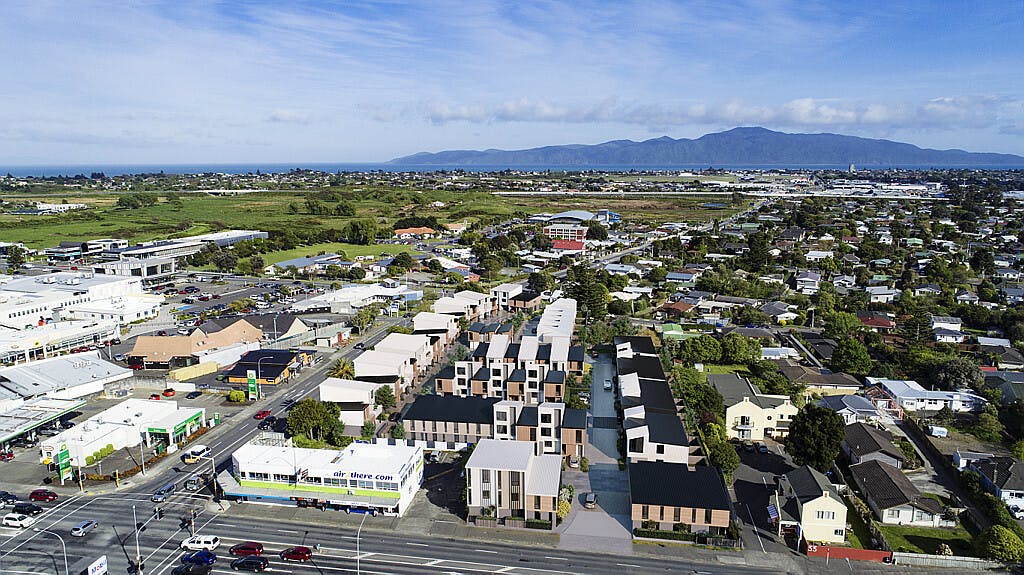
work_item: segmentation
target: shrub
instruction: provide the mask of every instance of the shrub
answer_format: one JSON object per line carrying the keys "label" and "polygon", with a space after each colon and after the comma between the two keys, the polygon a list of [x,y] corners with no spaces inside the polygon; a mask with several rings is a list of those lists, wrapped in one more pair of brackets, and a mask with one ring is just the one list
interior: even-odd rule
{"label": "shrub", "polygon": [[980,555],[987,558],[1005,562],[1012,562],[1019,561],[1024,555],[1024,544],[1019,537],[1010,530],[1000,525],[994,525],[980,534],[977,543],[977,549]]}
{"label": "shrub", "polygon": [[571,503],[568,501],[559,501],[557,510],[556,515],[559,520],[563,519],[567,516],[570,511],[571,507]]}
{"label": "shrub", "polygon": [[588,458],[584,457],[583,456],[580,460],[580,470],[583,472],[589,472],[589,462]]}
{"label": "shrub", "polygon": [[95,457],[92,455],[87,455],[85,459],[87,467],[88,466],[92,466],[95,462]]}
{"label": "shrub", "polygon": [[246,396],[245,392],[238,390],[233,390],[229,393],[227,398],[229,402],[242,402],[246,400]]}
{"label": "shrub", "polygon": [[550,530],[552,526],[551,521],[531,519],[527,519],[524,524],[526,528],[535,529]]}

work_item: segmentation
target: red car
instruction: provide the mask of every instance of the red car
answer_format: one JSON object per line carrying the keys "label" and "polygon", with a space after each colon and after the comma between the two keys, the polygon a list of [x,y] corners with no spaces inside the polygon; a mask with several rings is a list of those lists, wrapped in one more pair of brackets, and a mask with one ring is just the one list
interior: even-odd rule
{"label": "red car", "polygon": [[266,418],[271,415],[271,411],[269,410],[259,410],[253,417],[254,419],[261,420]]}
{"label": "red car", "polygon": [[14,455],[13,451],[2,451],[4,452],[0,452],[0,461],[8,461],[13,460],[15,456]]}
{"label": "red car", "polygon": [[149,396],[150,401],[151,400],[160,400],[161,398],[160,394],[154,393]]}
{"label": "red car", "polygon": [[255,556],[263,554],[263,544],[256,542],[244,542],[232,546],[229,550],[229,554],[236,556]]}
{"label": "red car", "polygon": [[302,546],[295,546],[283,550],[280,554],[281,559],[284,560],[304,562],[311,560],[312,556],[312,551],[310,548]]}
{"label": "red car", "polygon": [[54,492],[46,489],[36,489],[30,493],[29,500],[34,501],[51,502],[57,499],[58,495]]}
{"label": "red car", "polygon": [[164,397],[173,397],[176,393],[174,389],[172,388],[166,388],[162,393]]}

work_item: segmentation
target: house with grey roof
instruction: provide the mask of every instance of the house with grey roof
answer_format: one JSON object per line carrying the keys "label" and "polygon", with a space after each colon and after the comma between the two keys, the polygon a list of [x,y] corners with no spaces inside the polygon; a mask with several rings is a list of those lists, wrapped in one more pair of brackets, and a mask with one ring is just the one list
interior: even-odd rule
{"label": "house with grey roof", "polygon": [[902,471],[875,460],[870,460],[850,467],[850,474],[858,487],[865,501],[876,517],[883,524],[918,526],[923,527],[951,527],[956,525],[955,519],[948,519],[942,504],[935,499],[923,496]]}
{"label": "house with grey roof", "polygon": [[726,411],[725,415],[726,433],[729,438],[761,440],[767,437],[783,437],[788,434],[789,424],[798,411],[787,396],[763,394],[751,382],[734,374],[708,374],[707,381],[723,398]]}
{"label": "house with grey roof", "polygon": [[841,445],[843,452],[852,464],[856,464],[866,461],[875,460],[894,467],[898,469],[902,469],[905,457],[899,448],[895,446],[892,440],[892,436],[889,432],[861,422],[856,422],[846,426],[845,431],[845,437]]}
{"label": "house with grey roof", "polygon": [[839,414],[847,425],[857,422],[867,422],[876,419],[881,415],[877,409],[871,401],[864,397],[859,395],[847,394],[849,395],[831,395],[823,397],[815,403],[819,406],[831,409]]}
{"label": "house with grey roof", "polygon": [[844,543],[846,538],[846,506],[835,486],[821,473],[812,467],[805,465],[779,477],[776,490],[771,499],[771,504],[768,509],[770,519],[777,527],[779,536],[785,533],[801,536],[809,542],[832,543]]}
{"label": "house with grey roof", "polygon": [[1000,457],[972,461],[968,467],[980,475],[982,487],[1009,505],[1024,506],[1024,464],[1011,457]]}

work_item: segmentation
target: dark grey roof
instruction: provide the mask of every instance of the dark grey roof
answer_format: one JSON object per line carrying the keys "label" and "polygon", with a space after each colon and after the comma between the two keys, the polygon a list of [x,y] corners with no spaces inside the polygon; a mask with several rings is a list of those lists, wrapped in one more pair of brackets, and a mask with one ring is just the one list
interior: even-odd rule
{"label": "dark grey roof", "polygon": [[423,395],[418,397],[408,409],[403,417],[404,420],[443,421],[453,422],[491,424],[493,420],[493,406],[500,400],[496,398],[463,397],[431,395]]}
{"label": "dark grey roof", "polygon": [[974,462],[972,466],[992,483],[1001,489],[1006,489],[1018,491],[1024,490],[1024,463],[1019,462],[1011,457],[994,457],[989,459]]}
{"label": "dark grey roof", "polygon": [[640,504],[703,509],[731,510],[729,495],[716,469],[708,466],[697,466],[690,470],[685,464],[643,461],[629,464],[628,473],[631,503]]}
{"label": "dark grey roof", "polygon": [[822,497],[823,493],[827,493],[831,497],[842,504],[842,500],[829,480],[821,473],[807,465],[805,465],[791,471],[783,476],[790,486],[795,497],[802,504]]}
{"label": "dark grey roof", "polygon": [[312,353],[312,352],[301,350],[296,351],[284,350],[262,349],[247,352],[237,361],[238,365],[262,366],[275,365],[288,365],[295,361],[299,352]]}
{"label": "dark grey roof", "polygon": [[566,408],[563,415],[562,427],[565,428],[582,429],[586,429],[587,415],[587,411],[583,409],[570,408]]}
{"label": "dark grey roof", "polygon": [[[301,321],[296,316],[289,314],[261,314],[257,315],[246,315],[244,318],[240,317],[209,320],[201,326],[204,332],[211,333],[215,330],[210,328],[210,324],[214,325],[218,331],[227,327],[243,319],[251,325],[259,329],[268,337],[277,337],[287,332],[296,320]],[[276,319],[276,335],[275,332],[275,317]]]}
{"label": "dark grey roof", "polygon": [[875,460],[871,460],[851,466],[849,470],[854,480],[863,492],[883,510],[906,504],[936,514],[942,513],[943,509],[939,502],[931,498],[923,497],[919,491],[900,470]]}
{"label": "dark grey roof", "polygon": [[905,459],[904,454],[892,443],[892,434],[861,422],[857,422],[846,426],[844,440],[850,452],[860,457],[873,453],[881,452],[900,461]]}
{"label": "dark grey roof", "polygon": [[655,355],[657,352],[652,339],[648,336],[614,336],[613,342],[616,347],[624,343],[629,343],[632,350],[636,353]]}
{"label": "dark grey roof", "polygon": [[707,382],[714,387],[723,398],[726,407],[729,407],[742,401],[744,397],[749,397],[752,401],[756,401],[755,396],[755,391],[747,381],[734,373],[727,374],[707,374]]}
{"label": "dark grey roof", "polygon": [[585,360],[585,355],[583,347],[574,345],[569,348],[568,360],[575,362],[581,362]]}
{"label": "dark grey roof", "polygon": [[450,366],[446,366],[439,371],[436,377],[440,379],[454,379],[456,375],[455,367],[452,365],[448,365]]}
{"label": "dark grey roof", "polygon": [[655,356],[647,356],[639,355],[632,358],[616,358],[617,374],[621,376],[632,373],[636,373],[639,378],[646,379],[666,380],[665,373],[659,358]]}
{"label": "dark grey roof", "polygon": [[514,360],[518,358],[519,352],[521,347],[521,343],[510,343],[506,349],[504,356],[505,359],[512,359]]}
{"label": "dark grey roof", "polygon": [[566,375],[564,371],[556,370],[551,370],[547,372],[543,383],[554,384],[564,384]]}
{"label": "dark grey roof", "polygon": [[238,363],[230,369],[224,372],[227,376],[235,378],[246,378],[248,370],[253,370],[257,372],[257,378],[265,380],[274,380],[280,377],[288,367],[287,365],[278,364],[270,362],[263,362],[257,367],[253,364],[248,364]]}
{"label": "dark grey roof", "polygon": [[524,406],[516,423],[517,425],[533,427],[538,426],[538,410],[536,406]]}
{"label": "dark grey roof", "polygon": [[537,360],[541,360],[550,361],[551,356],[552,344],[540,344],[537,348],[536,356],[535,356]]}
{"label": "dark grey roof", "polygon": [[506,381],[513,382],[526,382],[526,369],[514,369],[510,374]]}
{"label": "dark grey roof", "polygon": [[653,442],[672,445],[678,445],[683,446],[690,445],[683,424],[677,415],[655,412],[645,413],[645,422],[648,428],[649,439]]}
{"label": "dark grey roof", "polygon": [[477,381],[489,381],[490,377],[490,373],[488,369],[484,367],[480,367],[476,372],[471,379]]}
{"label": "dark grey roof", "polygon": [[483,342],[477,345],[473,352],[472,357],[479,358],[486,357],[487,352],[489,347],[489,343]]}

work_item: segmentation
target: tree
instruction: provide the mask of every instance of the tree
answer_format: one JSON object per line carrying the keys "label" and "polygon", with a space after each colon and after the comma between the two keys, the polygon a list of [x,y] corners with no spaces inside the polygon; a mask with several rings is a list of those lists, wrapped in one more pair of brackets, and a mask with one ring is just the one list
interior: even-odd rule
{"label": "tree", "polygon": [[809,465],[822,472],[829,471],[840,450],[840,446],[845,436],[845,427],[843,418],[836,412],[826,407],[820,407],[814,404],[808,404],[792,418],[789,428],[789,434],[786,440],[786,447],[798,465]]}
{"label": "tree", "polygon": [[287,430],[292,435],[305,435],[312,440],[323,439],[327,432],[334,428],[340,411],[337,405],[321,402],[311,398],[306,398],[294,404],[287,416]]}
{"label": "tree", "polygon": [[851,337],[845,337],[840,339],[831,359],[831,366],[833,371],[851,373],[849,374],[864,376],[871,370],[872,362],[869,354],[865,346],[858,339]]}
{"label": "tree", "polygon": [[860,321],[856,314],[847,312],[835,312],[827,316],[824,333],[826,337],[839,340],[849,337],[860,331],[863,325]]}
{"label": "tree", "polygon": [[336,361],[328,371],[327,376],[342,379],[354,379],[354,365],[352,361],[348,359],[343,358]]}
{"label": "tree", "polygon": [[375,323],[376,319],[379,314],[376,306],[367,306],[359,309],[353,317],[352,319],[352,323],[360,335],[364,335],[366,331]]}
{"label": "tree", "polygon": [[547,272],[532,272],[527,279],[527,287],[536,292],[542,292],[550,290],[554,288],[555,284],[554,278]]}
{"label": "tree", "polygon": [[397,423],[391,430],[391,435],[393,439],[399,439],[397,440],[405,439],[406,435],[404,427],[401,423]]}
{"label": "tree", "polygon": [[707,334],[704,334],[696,338],[691,338],[684,341],[680,347],[680,359],[687,363],[716,363],[720,361],[722,356],[722,348],[720,342],[712,336]]}
{"label": "tree", "polygon": [[591,240],[598,240],[600,241],[607,240],[609,235],[607,228],[597,222],[586,222],[587,228],[586,239]]}
{"label": "tree", "polygon": [[932,375],[936,384],[943,389],[954,390],[966,388],[977,389],[982,385],[984,378],[977,363],[969,357],[957,356],[934,367]]}
{"label": "tree", "polygon": [[368,245],[374,243],[375,238],[378,230],[376,222],[371,219],[355,219],[348,222],[341,230],[342,235],[351,243],[359,245]]}
{"label": "tree", "polygon": [[491,255],[487,255],[480,260],[478,265],[484,276],[491,280],[501,269],[504,263],[497,256]]}
{"label": "tree", "polygon": [[737,333],[730,333],[723,337],[721,344],[721,362],[728,364],[748,364],[758,360],[761,356],[761,347],[757,340],[745,337]]}
{"label": "tree", "polygon": [[1014,457],[1019,460],[1024,460],[1024,440],[1018,440],[1011,446],[1011,451]]}
{"label": "tree", "polygon": [[229,271],[234,269],[238,263],[238,258],[231,252],[222,250],[218,252],[211,257],[211,263],[220,271]]}
{"label": "tree", "polygon": [[396,404],[396,400],[393,388],[389,385],[385,385],[378,388],[377,389],[374,394],[374,401],[376,405],[386,410],[394,408]]}
{"label": "tree", "polygon": [[20,246],[14,245],[9,247],[7,254],[7,260],[8,268],[12,270],[20,269],[22,265],[26,263],[25,252]]}
{"label": "tree", "polygon": [[372,438],[376,435],[377,423],[371,420],[364,423],[361,429],[361,437],[368,440]]}
{"label": "tree", "polygon": [[766,266],[769,260],[769,244],[767,238],[763,232],[758,232],[748,236],[747,240],[748,246],[748,250],[744,257],[748,271],[756,271],[760,270]]}
{"label": "tree", "polygon": [[1020,561],[1024,556],[1024,542],[1011,530],[1001,525],[993,525],[981,533],[976,544],[977,551],[982,557],[1008,563]]}
{"label": "tree", "polygon": [[262,275],[266,265],[264,260],[261,256],[257,255],[253,255],[248,258],[248,261],[252,271],[252,274],[257,276]]}
{"label": "tree", "polygon": [[716,441],[708,446],[709,456],[712,463],[720,468],[728,483],[730,482],[733,474],[738,468],[740,464],[740,459],[735,449],[730,443],[723,441]]}

